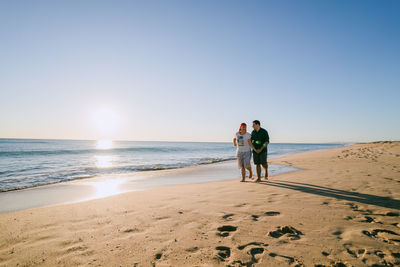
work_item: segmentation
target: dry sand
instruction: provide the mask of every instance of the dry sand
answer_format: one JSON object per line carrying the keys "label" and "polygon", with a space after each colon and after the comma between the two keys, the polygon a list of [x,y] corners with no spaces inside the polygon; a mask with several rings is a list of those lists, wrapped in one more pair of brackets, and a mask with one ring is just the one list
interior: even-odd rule
{"label": "dry sand", "polygon": [[270,162],[292,165],[302,170],[273,177],[269,182],[260,183],[232,181],[173,186],[138,192],[134,192],[80,203],[32,209],[0,215],[0,266],[72,266],[76,265],[93,266],[370,266],[394,266],[400,264],[400,142],[386,142],[384,143],[358,144],[350,147],[305,153],[274,160]]}

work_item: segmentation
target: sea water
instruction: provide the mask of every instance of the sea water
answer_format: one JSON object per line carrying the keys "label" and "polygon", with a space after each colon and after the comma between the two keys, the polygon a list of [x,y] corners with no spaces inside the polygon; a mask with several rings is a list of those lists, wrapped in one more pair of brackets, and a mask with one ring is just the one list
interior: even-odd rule
{"label": "sea water", "polygon": [[[235,148],[231,142],[184,142],[122,141],[93,141],[59,140],[13,139],[0,139],[0,192],[74,180],[97,177],[104,175],[127,174],[134,172],[139,172],[181,168],[204,164],[211,164],[235,159]],[[268,147],[269,158],[277,157],[295,153],[324,149],[343,146],[343,144],[303,144],[271,143]]]}

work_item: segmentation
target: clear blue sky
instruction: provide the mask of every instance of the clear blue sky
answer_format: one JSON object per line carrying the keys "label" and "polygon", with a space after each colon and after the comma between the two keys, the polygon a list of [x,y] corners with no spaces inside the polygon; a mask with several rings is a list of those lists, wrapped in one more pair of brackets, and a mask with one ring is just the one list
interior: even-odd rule
{"label": "clear blue sky", "polygon": [[136,140],[230,141],[240,123],[259,119],[269,132],[273,142],[341,142],[387,140],[400,140],[400,1],[110,1],[11,1],[0,1],[0,137],[89,139],[100,138]]}

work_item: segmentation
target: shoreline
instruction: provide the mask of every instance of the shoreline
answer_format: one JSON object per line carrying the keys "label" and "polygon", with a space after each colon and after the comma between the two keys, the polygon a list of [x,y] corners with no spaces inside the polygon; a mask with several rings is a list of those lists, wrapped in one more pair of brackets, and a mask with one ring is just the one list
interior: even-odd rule
{"label": "shoreline", "polygon": [[[15,188],[5,189],[0,190],[0,195],[3,193],[22,190],[30,189],[44,186],[48,186],[79,181],[84,181],[88,179],[99,178],[106,176],[124,176],[135,175],[139,173],[154,172],[158,171],[175,170],[191,168],[198,166],[210,165],[222,163],[227,162],[236,161],[236,158],[231,158],[227,159],[221,159],[216,161],[199,163],[185,166],[156,169],[147,169],[135,171],[115,173],[105,174],[98,174],[88,175],[87,177],[81,178],[70,179],[46,183],[29,185]],[[302,151],[285,153],[277,155],[273,154],[269,154],[268,160],[271,160],[296,154],[307,153],[307,152],[328,150],[333,148],[323,148],[307,151]],[[353,145],[355,143],[321,143],[320,145],[338,145],[340,149],[340,147],[345,147]],[[53,140],[53,139],[26,139],[22,138],[21,140]],[[303,144],[303,143],[275,143],[276,145],[283,144]],[[68,141],[86,141],[88,140],[69,140],[65,139]],[[305,143],[304,144],[319,145],[318,143]],[[8,139],[12,140],[14,138],[2,138],[8,141]],[[200,142],[189,142],[192,143],[202,143]],[[59,140],[65,141],[63,138]],[[59,139],[54,139],[55,141]],[[145,142],[150,142],[149,140]],[[90,141],[94,140],[89,140]]]}
{"label": "shoreline", "polygon": [[[143,147],[144,141],[139,144],[130,144],[131,147],[124,147],[127,145],[115,144],[114,148],[107,150],[93,148],[88,144],[68,144],[72,149],[63,148],[55,149],[48,147],[37,150],[34,145],[25,151],[15,152],[6,151],[0,152],[2,156],[6,156],[10,153],[11,158],[10,162],[6,161],[0,166],[1,171],[1,183],[0,193],[26,189],[52,184],[89,179],[107,176],[122,175],[120,176],[132,175],[143,172],[185,168],[202,165],[207,165],[231,160],[235,160],[234,152],[231,155],[221,151],[221,154],[209,154],[210,157],[205,156],[207,149],[202,151],[204,158],[199,158],[195,160],[187,160],[181,157],[179,161],[172,160],[169,164],[168,160],[164,159],[164,163],[157,164],[144,161],[145,163],[137,165],[132,158],[127,155],[119,155],[120,150],[135,151],[144,149],[152,151],[156,148],[148,147]],[[25,172],[19,170],[11,167],[13,163],[16,159],[12,158],[18,154],[21,154],[22,160],[25,154],[31,155],[31,153],[47,154],[52,155],[48,160],[49,164],[65,168],[62,172],[49,170],[47,166],[41,170],[39,159],[37,163],[34,156],[32,164],[39,164],[30,166],[27,170],[32,169],[42,172],[40,177],[35,178],[35,173]],[[314,150],[325,149],[333,144],[305,144],[305,146],[296,147],[300,144],[286,144],[286,146],[280,147],[281,143],[271,144],[272,148],[269,154],[269,159],[273,158],[285,156],[295,153],[300,153]],[[53,157],[59,153],[69,155],[67,161],[69,160],[75,163],[65,166]],[[86,158],[81,156],[82,151],[86,152],[90,151],[95,153],[90,155],[92,162]],[[165,157],[165,142],[163,142],[160,149]],[[132,164],[121,163],[125,157],[129,161],[133,161]],[[67,146],[63,142],[55,146]],[[343,146],[343,144],[335,144],[334,146]],[[183,149],[190,151],[191,147]],[[175,149],[183,143],[179,143]],[[77,150],[75,146],[80,147]],[[79,165],[81,161],[83,165]]]}
{"label": "shoreline", "polygon": [[[239,174],[236,164],[236,159],[202,164],[198,164],[185,167],[150,171],[145,171],[104,175],[39,185],[30,186],[23,188],[9,190],[0,192],[0,202],[4,204],[0,208],[0,214],[33,208],[45,207],[82,202],[130,192],[134,192],[146,190],[159,187],[167,187],[172,185],[185,184],[196,184],[239,179]],[[277,156],[273,155],[268,158],[270,176],[273,176],[298,170],[298,169],[284,163],[278,164],[270,163],[277,159],[299,154],[299,155],[316,151],[324,151],[336,148],[326,148],[302,152],[294,152]],[[176,176],[181,176],[187,174],[187,180],[169,183],[161,180],[160,184],[146,185],[138,185],[134,189],[130,183],[135,180],[158,179],[163,178],[170,179]],[[218,167],[225,164],[229,165],[224,172],[224,176],[234,177],[238,178],[225,178],[221,179],[217,177],[215,172],[219,172]],[[205,177],[214,177],[215,179],[204,180],[204,177],[200,177],[195,173],[199,171],[206,171]],[[203,179],[200,181],[193,181],[196,176]],[[45,199],[39,195],[47,195]],[[111,189],[105,189],[105,187],[111,187]],[[99,195],[98,191],[103,191]],[[253,175],[256,175],[254,169]],[[347,145],[342,146],[347,148]],[[211,170],[214,168],[218,170]]]}
{"label": "shoreline", "polygon": [[[0,201],[3,205],[0,208],[0,214],[29,209],[83,202],[117,195],[126,193],[150,190],[154,188],[174,186],[175,185],[185,185],[209,183],[231,180],[239,180],[239,170],[237,169],[236,160],[227,161],[210,164],[192,166],[184,168],[132,173],[126,174],[118,174],[63,182],[32,187],[19,190],[14,190],[0,193]],[[271,177],[273,176],[292,171],[296,171],[298,169],[282,164],[274,164],[270,166]]]}
{"label": "shoreline", "polygon": [[137,174],[149,172],[154,172],[172,170],[176,170],[190,168],[198,166],[217,164],[231,161],[235,161],[235,159],[224,159],[222,160],[213,162],[205,163],[199,163],[194,165],[190,165],[181,167],[176,167],[157,169],[147,169],[139,171],[134,171],[123,173],[114,173],[107,175],[94,175],[82,178],[71,179],[62,181],[55,181],[57,182],[38,184],[30,185],[23,187],[14,188],[2,190],[0,190],[0,194],[3,193],[9,192],[29,189],[33,189],[39,187],[50,186],[54,185],[74,182],[85,181],[89,179],[96,179],[101,178],[107,176],[131,176]]}

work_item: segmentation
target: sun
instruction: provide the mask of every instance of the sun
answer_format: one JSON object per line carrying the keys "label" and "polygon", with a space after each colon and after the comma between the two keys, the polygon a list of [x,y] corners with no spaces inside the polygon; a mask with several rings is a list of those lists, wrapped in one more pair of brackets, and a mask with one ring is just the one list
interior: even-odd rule
{"label": "sun", "polygon": [[114,139],[114,138],[121,126],[121,117],[119,113],[114,109],[106,107],[102,107],[104,108],[99,108],[93,111],[92,116],[92,122],[96,136],[96,139],[106,139],[110,140]]}
{"label": "sun", "polygon": [[[111,140],[103,139],[99,139],[101,140],[97,140],[96,148],[101,150],[105,150],[112,149],[113,147],[113,141]],[[102,158],[102,162],[104,163],[104,159],[106,158]],[[102,165],[106,165],[104,164],[99,164]]]}

